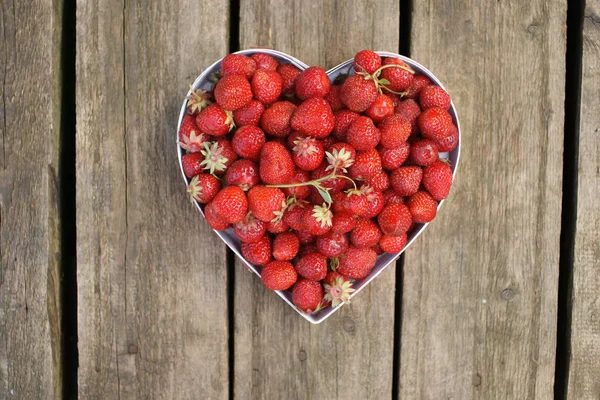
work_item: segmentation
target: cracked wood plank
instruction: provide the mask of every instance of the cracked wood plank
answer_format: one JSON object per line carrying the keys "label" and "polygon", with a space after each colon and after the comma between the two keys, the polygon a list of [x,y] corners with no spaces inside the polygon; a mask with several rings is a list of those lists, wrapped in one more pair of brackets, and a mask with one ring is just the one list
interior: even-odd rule
{"label": "cracked wood plank", "polygon": [[227,22],[228,2],[224,0],[187,3],[104,0],[77,2],[77,250],[78,266],[79,398],[228,398],[228,330],[225,246],[211,231],[187,197],[176,157],[176,123],[181,103],[189,85],[204,68],[226,53],[228,36]]}

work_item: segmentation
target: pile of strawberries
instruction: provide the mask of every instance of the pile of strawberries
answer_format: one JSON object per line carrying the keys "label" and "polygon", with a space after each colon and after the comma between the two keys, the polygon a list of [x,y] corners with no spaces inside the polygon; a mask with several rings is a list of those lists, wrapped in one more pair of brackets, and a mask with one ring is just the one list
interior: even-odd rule
{"label": "pile of strawberries", "polygon": [[179,130],[179,144],[187,152],[182,158],[184,174],[191,179],[187,190],[193,200],[203,204],[206,221],[216,230],[232,229],[241,242],[241,252],[248,261],[262,268],[262,281],[267,288],[274,290],[292,290],[292,299],[297,308],[308,313],[348,301],[354,281],[367,278],[381,253],[399,253],[406,245],[407,235],[416,224],[426,223],[434,219],[439,201],[447,197],[452,183],[452,171],[447,161],[439,158],[439,153],[453,150],[458,144],[458,131],[448,111],[451,103],[449,94],[425,76],[416,73],[399,58],[382,58],[373,51],[362,50],[354,58],[354,74],[332,83],[323,68],[311,67],[303,71],[291,64],[281,63],[270,55],[258,52],[251,55],[230,54],[224,58],[212,92],[196,90],[188,97],[187,110]]}

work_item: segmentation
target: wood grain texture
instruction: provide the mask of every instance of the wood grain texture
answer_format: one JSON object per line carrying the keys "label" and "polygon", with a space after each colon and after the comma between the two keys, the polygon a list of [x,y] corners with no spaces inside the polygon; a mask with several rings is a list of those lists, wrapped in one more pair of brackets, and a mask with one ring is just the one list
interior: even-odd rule
{"label": "wood grain texture", "polygon": [[59,189],[60,104],[61,86],[60,54],[62,2],[45,0],[33,2],[0,1],[0,68],[2,91],[2,101],[0,115],[0,379],[0,398],[39,399],[60,398],[62,393],[60,305],[60,268],[61,264],[58,197]]}
{"label": "wood grain texture", "polygon": [[79,398],[154,398],[177,399],[228,397],[228,332],[225,246],[212,233],[186,195],[176,156],[176,125],[180,107],[189,85],[203,69],[227,51],[228,1],[181,2],[104,0],[79,2],[77,8],[77,217],[79,367]]}
{"label": "wood grain texture", "polygon": [[[269,292],[255,276],[246,272],[239,261],[236,268],[235,297],[235,368],[234,391],[236,398],[268,399],[279,398],[293,399],[388,398],[392,392],[395,277],[395,265],[391,266],[353,300],[352,304],[346,306],[319,325],[312,325],[303,319],[274,293]],[[356,52],[364,48],[397,51],[399,46],[399,5],[397,1],[381,1],[376,8],[371,2],[361,1],[336,2],[332,1],[292,1],[274,0],[257,2],[242,0],[240,15],[240,48],[247,48],[257,46],[268,47],[286,52],[309,64],[329,68],[354,56]]]}
{"label": "wood grain texture", "polygon": [[600,0],[587,1],[583,27],[583,57],[579,144],[577,212],[574,254],[572,300],[571,349],[567,399],[572,400],[594,400],[600,398],[600,304],[598,300],[600,295],[600,209],[598,199],[600,195],[600,116],[598,112],[600,108],[600,22]]}
{"label": "wood grain texture", "polygon": [[449,200],[442,208],[439,216],[405,255],[399,397],[403,399],[553,399],[561,198],[565,69],[566,1],[482,2],[464,0],[450,3],[437,1],[414,2],[411,38],[411,57],[426,66],[444,82],[456,105],[462,127],[461,163]]}

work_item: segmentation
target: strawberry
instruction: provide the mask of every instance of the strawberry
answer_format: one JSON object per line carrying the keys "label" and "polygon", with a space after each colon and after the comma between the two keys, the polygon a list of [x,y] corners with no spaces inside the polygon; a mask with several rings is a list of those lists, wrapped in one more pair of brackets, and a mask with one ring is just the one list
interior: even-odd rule
{"label": "strawberry", "polygon": [[284,193],[279,188],[271,188],[260,185],[256,185],[251,188],[248,193],[248,206],[251,213],[257,218],[265,222],[269,222],[276,218],[286,205],[286,201]]}
{"label": "strawberry", "polygon": [[421,108],[415,100],[411,99],[406,100],[401,102],[395,107],[395,113],[399,114],[405,117],[411,124],[411,133],[414,134],[418,133],[419,130],[417,122],[417,118],[421,113]]}
{"label": "strawberry", "polygon": [[286,138],[286,147],[291,151],[295,146],[294,142],[300,138],[304,136],[298,132],[294,131],[292,131]]}
{"label": "strawberry", "polygon": [[[191,135],[193,134],[195,138],[204,136],[207,137],[207,135],[203,134],[198,128],[195,121],[195,117],[189,114],[185,114],[182,120],[179,131],[179,142],[186,142],[186,137],[189,141]],[[185,149],[184,145],[181,146]],[[186,149],[186,150],[191,151],[187,149]]]}
{"label": "strawberry", "polygon": [[[306,199],[311,193],[310,186],[296,186],[298,187],[283,188],[283,192],[287,195],[286,196],[294,198],[298,200]],[[299,183],[308,182],[310,179],[310,172],[306,171],[299,168],[295,168],[295,173],[289,183]]]}
{"label": "strawberry", "polygon": [[455,125],[451,125],[450,130],[450,134],[442,139],[436,140],[436,144],[438,148],[439,152],[448,152],[453,150],[457,147],[459,138],[458,131],[457,127]]}
{"label": "strawberry", "polygon": [[267,223],[264,222],[257,219],[249,212],[243,220],[238,222],[233,225],[233,233],[243,242],[247,243],[251,243],[259,241],[265,234],[267,226]]}
{"label": "strawberry", "polygon": [[366,197],[361,190],[353,189],[346,192],[346,199],[344,200],[345,204],[345,208],[353,214],[360,216],[364,214],[367,210],[368,206],[368,201]]}
{"label": "strawberry", "polygon": [[271,242],[268,236],[266,235],[259,240],[255,242],[251,243],[241,243],[241,252],[243,257],[249,262],[256,265],[266,265],[271,259]]}
{"label": "strawberry", "polygon": [[388,95],[383,94],[379,94],[375,101],[371,105],[366,111],[366,115],[370,118],[375,122],[380,122],[385,118],[393,114],[395,109],[393,101]]}
{"label": "strawberry", "polygon": [[356,179],[361,180],[365,180],[369,178],[377,173],[382,169],[381,164],[381,160],[378,152],[374,149],[366,151],[357,153],[356,158],[354,163],[349,170],[350,176]]}
{"label": "strawberry", "polygon": [[325,292],[324,301],[333,307],[337,307],[340,303],[348,303],[351,295],[355,290],[352,286],[352,282],[347,278],[340,274],[334,271],[327,274],[324,280],[324,290]]}
{"label": "strawberry", "polygon": [[383,66],[392,65],[397,65],[404,68],[398,68],[392,67],[386,68],[381,71],[381,77],[390,83],[384,86],[396,92],[402,92],[410,87],[414,78],[413,73],[409,72],[410,69],[406,63],[399,59],[393,58],[386,58],[383,62]]}
{"label": "strawberry", "polygon": [[214,203],[210,202],[212,203],[208,203],[204,209],[205,218],[211,227],[216,230],[224,230],[228,228],[230,224],[226,220],[216,213],[214,206]]}
{"label": "strawberry", "polygon": [[276,101],[281,94],[283,86],[283,81],[281,77],[277,72],[262,70],[258,70],[254,75],[251,82],[252,92],[255,99],[266,105],[270,104]]}
{"label": "strawberry", "polygon": [[389,254],[394,254],[400,252],[405,246],[407,242],[407,234],[403,234],[399,236],[395,236],[383,235],[379,242],[379,245],[382,251]]}
{"label": "strawberry", "polygon": [[315,252],[317,252],[316,243],[310,243],[302,245],[301,245],[300,249],[298,253],[298,257],[302,257],[308,254]]}
{"label": "strawberry", "polygon": [[187,109],[190,114],[196,115],[205,108],[211,104],[210,97],[208,93],[204,90],[200,89],[195,90],[191,89],[190,94],[186,96],[187,102]]}
{"label": "strawberry", "polygon": [[214,136],[224,136],[235,127],[232,111],[223,110],[218,104],[213,104],[200,112],[196,117],[196,124],[201,132]]}
{"label": "strawberry", "polygon": [[304,214],[306,210],[305,202],[294,202],[287,208],[284,214],[283,219],[288,225],[292,229],[297,231],[301,230],[305,228],[304,223]]}
{"label": "strawberry", "polygon": [[434,107],[423,111],[419,116],[417,120],[417,123],[422,134],[426,138],[438,141],[451,134],[450,128],[452,125],[452,118],[446,110],[438,107]]}
{"label": "strawberry", "polygon": [[301,257],[297,262],[295,266],[296,270],[301,277],[314,281],[319,281],[325,278],[327,271],[327,261],[326,257],[318,252],[313,252],[308,254]]}
{"label": "strawberry", "polygon": [[356,152],[354,148],[347,143],[342,142],[338,142],[328,147],[326,154],[328,166],[326,169],[327,171],[335,169],[336,171],[347,172],[347,169],[354,163],[356,156]]}
{"label": "strawberry", "polygon": [[[343,178],[337,177],[335,178],[330,178],[321,182],[320,181],[321,186],[329,190],[330,194],[333,194],[342,190],[343,190],[346,185],[347,180]],[[311,179],[314,180],[322,178],[331,174],[330,166],[327,162],[323,162],[319,167],[312,171],[311,175]],[[338,177],[339,176],[346,175],[340,170],[335,172]]]}
{"label": "strawberry", "polygon": [[292,297],[292,301],[298,309],[308,314],[311,314],[317,310],[323,298],[323,289],[321,283],[305,279],[301,279],[293,286]]}
{"label": "strawberry", "polygon": [[410,122],[403,116],[399,114],[392,114],[381,122],[378,126],[381,132],[381,144],[384,148],[393,149],[399,148],[410,136],[412,128]]}
{"label": "strawberry", "polygon": [[346,251],[348,247],[348,240],[345,234],[332,231],[330,231],[325,234],[317,237],[317,248],[319,252],[324,256],[330,258],[334,257],[338,257]]}
{"label": "strawberry", "polygon": [[236,109],[233,113],[234,121],[237,126],[252,125],[259,125],[261,117],[265,110],[265,108],[263,104],[256,100],[251,100],[247,105],[241,108]]}
{"label": "strawberry", "polygon": [[266,137],[263,131],[259,127],[252,125],[246,125],[248,126],[243,126],[237,129],[231,141],[232,147],[236,154],[244,158],[254,161],[258,161],[262,148],[266,141]]}
{"label": "strawberry", "polygon": [[307,171],[311,171],[319,167],[324,158],[325,153],[324,151],[323,144],[319,141],[311,137],[300,137],[294,142],[293,155],[293,159],[296,165],[303,170]]}
{"label": "strawberry", "polygon": [[362,50],[357,53],[354,58],[354,72],[365,72],[372,75],[375,71],[381,67],[382,62],[381,58],[378,54],[373,51],[369,50]]}
{"label": "strawberry", "polygon": [[217,214],[230,223],[235,223],[244,219],[248,210],[248,202],[244,191],[240,188],[236,186],[229,186],[222,189],[215,197],[212,203]]}
{"label": "strawberry", "polygon": [[438,159],[438,152],[437,147],[434,141],[429,139],[423,139],[414,143],[411,147],[410,160],[414,163],[418,165],[425,166],[429,165]]}
{"label": "strawberry", "polygon": [[200,164],[202,165],[204,169],[209,171],[209,173],[218,175],[224,173],[229,166],[238,158],[236,153],[234,152],[230,142],[224,138],[213,142],[205,142],[203,145],[204,147],[201,153],[204,157]]}
{"label": "strawberry", "polygon": [[387,170],[394,170],[400,167],[407,159],[410,153],[410,144],[407,142],[403,142],[399,147],[395,149],[379,148],[379,152],[381,160],[382,167]]}
{"label": "strawberry", "polygon": [[353,246],[360,248],[370,247],[379,242],[379,240],[381,237],[381,231],[377,224],[369,219],[362,218],[358,220],[356,227],[351,231],[350,236],[350,240]]}
{"label": "strawberry", "polygon": [[292,117],[291,122],[292,128],[302,134],[314,137],[318,139],[323,138],[330,134],[333,129],[334,123],[334,117],[330,106],[323,98],[311,98],[306,100],[297,108]]}
{"label": "strawberry", "polygon": [[268,222],[267,229],[268,232],[276,234],[288,231],[289,230],[289,226],[282,219],[279,220],[272,220]]}
{"label": "strawberry", "polygon": [[331,229],[332,221],[332,213],[324,203],[322,206],[310,204],[306,209],[303,216],[303,220],[306,231],[307,230],[313,235],[321,235],[327,232]]}
{"label": "strawberry", "polygon": [[260,156],[260,177],[263,182],[267,184],[284,184],[289,182],[295,174],[295,165],[290,153],[283,144],[276,142],[266,142],[262,149]]}
{"label": "strawberry", "polygon": [[348,129],[353,122],[361,116],[357,113],[350,110],[342,110],[335,113],[334,118],[335,119],[333,133],[338,140],[346,140],[346,134]]}
{"label": "strawberry", "polygon": [[381,212],[385,205],[385,200],[382,192],[374,189],[368,185],[363,185],[360,189],[365,195],[368,201],[367,211],[363,214],[362,218],[373,218],[377,216]]}
{"label": "strawberry", "polygon": [[214,97],[219,105],[226,110],[234,111],[240,108],[247,106],[252,99],[252,90],[249,82],[244,75],[237,74],[222,77],[215,86],[214,91]]}
{"label": "strawberry", "polygon": [[341,85],[332,85],[328,93],[323,97],[329,104],[331,108],[334,113],[345,108],[344,104],[341,101],[340,95],[341,93]]}
{"label": "strawberry", "polygon": [[378,256],[384,253],[384,252],[381,248],[379,244],[380,243],[374,244],[376,245],[371,246],[371,248]]}
{"label": "strawberry", "polygon": [[296,283],[297,277],[296,271],[291,263],[287,261],[271,261],[262,268],[261,275],[262,281],[265,287],[271,290],[286,290]]}
{"label": "strawberry", "polygon": [[279,63],[275,58],[270,55],[263,53],[255,53],[250,56],[257,64],[257,69],[260,69],[268,71],[276,71],[279,65]]}
{"label": "strawberry", "polygon": [[430,194],[424,191],[419,191],[407,199],[406,204],[412,215],[412,218],[415,223],[425,223],[429,222],[435,218],[437,210],[437,203]]}
{"label": "strawberry", "polygon": [[297,107],[292,103],[288,101],[279,101],[271,105],[263,114],[261,120],[261,126],[266,133],[276,137],[286,137],[292,132],[290,121],[293,114]]}
{"label": "strawberry", "polygon": [[352,123],[346,133],[346,141],[358,151],[367,151],[375,148],[381,139],[381,132],[375,126],[369,117],[361,116]]}
{"label": "strawberry", "polygon": [[377,218],[379,226],[385,235],[398,236],[407,232],[411,225],[412,221],[412,217],[410,211],[404,204],[393,203],[385,206],[385,207]]}
{"label": "strawberry", "polygon": [[186,177],[191,178],[201,173],[203,169],[202,165],[203,157],[201,153],[189,153],[191,154],[186,154],[182,156],[182,165],[184,173]]}
{"label": "strawberry", "polygon": [[350,110],[360,113],[366,111],[378,97],[378,92],[373,80],[369,77],[358,74],[348,77],[343,84],[340,94],[340,98],[343,104]]}
{"label": "strawberry", "polygon": [[277,67],[277,71],[282,78],[283,84],[282,93],[285,95],[290,95],[294,93],[295,87],[295,82],[298,76],[302,71],[292,64],[281,64]]}
{"label": "strawberry", "polygon": [[335,271],[340,274],[351,279],[363,279],[369,274],[375,265],[377,260],[377,254],[370,248],[358,248],[350,245],[347,251],[339,257],[339,264]]}
{"label": "strawberry", "polygon": [[255,61],[251,58],[247,56],[239,54],[230,54],[225,56],[221,62],[221,75],[224,76],[239,74],[244,76],[248,79],[250,79],[257,69],[257,65]]}
{"label": "strawberry", "polygon": [[431,195],[434,199],[439,201],[446,198],[448,196],[452,183],[452,171],[449,165],[442,161],[436,161],[423,170],[423,177],[422,182],[424,187]]}
{"label": "strawberry", "polygon": [[320,140],[321,141],[325,149],[326,149],[335,144],[340,142],[335,136],[331,135],[330,135]]}
{"label": "strawberry", "polygon": [[366,180],[367,184],[377,191],[383,191],[390,187],[390,180],[388,174],[382,170],[381,170]]}
{"label": "strawberry", "polygon": [[209,174],[200,174],[193,177],[187,189],[187,191],[192,199],[204,204],[209,203],[214,198],[221,188],[221,183],[217,178]]}
{"label": "strawberry", "polygon": [[183,149],[190,153],[200,152],[203,147],[204,143],[210,140],[210,136],[202,133],[196,133],[201,131],[196,129],[191,131],[189,136],[183,135],[180,129],[180,140],[178,143]]}
{"label": "strawberry", "polygon": [[405,166],[393,171],[391,175],[391,184],[395,192],[400,196],[410,196],[417,192],[421,183],[423,171],[419,166]]}
{"label": "strawberry", "polygon": [[225,178],[225,181],[228,186],[235,185],[239,186],[242,190],[247,191],[259,182],[259,167],[253,162],[246,159],[242,159],[234,162],[227,170]]}
{"label": "strawberry", "polygon": [[311,234],[308,230],[304,229],[301,229],[296,232],[297,235],[301,244],[301,245],[305,245],[309,244],[314,243],[315,239],[315,236]]}
{"label": "strawberry", "polygon": [[386,204],[394,204],[392,203],[403,204],[404,202],[404,197],[398,194],[394,189],[390,188],[391,189],[388,189],[383,192],[384,200]]}
{"label": "strawberry", "polygon": [[438,107],[446,110],[450,108],[451,102],[450,96],[445,90],[440,87],[436,85],[429,85],[422,89],[419,98],[420,105],[423,110],[430,109],[428,108]]}
{"label": "strawberry", "polygon": [[282,261],[288,261],[293,259],[297,254],[299,250],[300,243],[298,238],[295,233],[291,232],[283,232],[276,236],[273,242],[273,255],[274,259]]}
{"label": "strawberry", "polygon": [[295,82],[296,91],[296,95],[299,99],[304,100],[315,97],[324,97],[330,91],[331,83],[324,69],[314,66],[308,68],[300,73]]}
{"label": "strawberry", "polygon": [[332,231],[339,233],[345,233],[349,232],[354,229],[357,223],[357,219],[352,213],[345,211],[334,212],[332,219]]}
{"label": "strawberry", "polygon": [[431,80],[427,77],[419,74],[415,74],[413,80],[412,84],[410,86],[406,91],[405,97],[409,99],[415,99],[419,97],[421,90],[427,86],[432,84]]}

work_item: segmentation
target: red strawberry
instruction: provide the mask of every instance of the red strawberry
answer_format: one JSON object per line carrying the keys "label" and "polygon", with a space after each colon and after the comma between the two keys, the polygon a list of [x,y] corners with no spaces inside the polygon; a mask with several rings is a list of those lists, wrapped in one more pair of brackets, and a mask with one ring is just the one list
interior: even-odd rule
{"label": "red strawberry", "polygon": [[277,72],[281,75],[283,82],[283,86],[282,93],[285,95],[289,95],[294,93],[295,87],[295,83],[296,79],[301,72],[301,70],[291,64],[280,64],[277,68]]}
{"label": "red strawberry", "polygon": [[268,142],[262,147],[260,158],[260,176],[262,181],[267,184],[284,184],[289,182],[295,174],[295,165],[291,155],[283,144],[276,142]]}
{"label": "red strawberry", "polygon": [[240,188],[236,186],[229,186],[222,189],[215,197],[212,203],[215,211],[219,215],[229,223],[235,223],[244,219],[248,210],[248,202],[244,191]]}
{"label": "red strawberry", "polygon": [[301,277],[314,281],[319,281],[325,278],[327,271],[327,260],[325,256],[317,252],[313,252],[308,254],[301,257],[297,262],[295,266],[296,270]]}
{"label": "red strawberry", "polygon": [[213,104],[201,111],[196,117],[196,124],[201,132],[214,136],[224,136],[235,126],[232,113],[223,109],[218,104]]}
{"label": "red strawberry", "polygon": [[436,85],[430,85],[424,88],[423,88],[420,94],[419,99],[421,107],[424,110],[434,107],[438,107],[447,110],[451,104],[451,100],[449,94],[445,90],[440,87]]}
{"label": "red strawberry", "polygon": [[396,203],[399,204],[403,204],[404,202],[404,197],[400,195],[394,190],[391,188],[389,189],[388,189],[383,192],[384,200],[386,204],[392,204]]}
{"label": "red strawberry", "polygon": [[240,108],[247,106],[252,99],[252,90],[249,82],[244,75],[237,74],[222,77],[215,86],[214,91],[214,95],[217,102],[220,106],[226,110],[234,111]]}
{"label": "red strawberry", "polygon": [[405,117],[411,124],[412,131],[410,132],[415,135],[418,131],[417,119],[421,112],[420,107],[416,101],[412,99],[408,99],[399,103],[395,108],[395,112]]}
{"label": "red strawberry", "polygon": [[318,138],[324,138],[333,130],[334,122],[334,117],[330,106],[323,98],[310,98],[302,103],[296,110],[293,115],[291,121],[292,128],[302,134]]}
{"label": "red strawberry", "polygon": [[321,235],[327,232],[331,229],[332,221],[332,212],[325,205],[321,206],[317,205],[309,205],[304,213],[303,218],[305,229],[309,231],[312,235]]}
{"label": "red strawberry", "polygon": [[248,195],[248,206],[251,213],[257,218],[265,222],[269,222],[275,218],[276,218],[286,205],[286,201],[284,193],[279,188],[269,188],[262,185],[256,185],[249,190]]}
{"label": "red strawberry", "polygon": [[417,122],[422,135],[426,138],[438,141],[451,134],[450,128],[452,125],[452,118],[446,110],[438,107],[433,107],[422,112],[418,117]]}
{"label": "red strawberry", "polygon": [[210,97],[208,93],[204,90],[200,89],[194,90],[192,89],[189,95],[186,97],[187,101],[187,109],[192,115],[196,115],[206,107],[211,104]]}
{"label": "red strawberry", "polygon": [[419,166],[406,166],[405,167],[401,167],[391,173],[391,185],[396,193],[401,196],[410,196],[417,192],[421,183],[423,171]]}
{"label": "red strawberry", "polygon": [[239,108],[233,112],[235,124],[238,126],[251,125],[259,125],[261,117],[265,110],[265,108],[263,104],[256,100],[251,100],[245,107]]}
{"label": "red strawberry", "polygon": [[410,157],[411,161],[418,165],[425,166],[429,165],[438,159],[438,152],[437,147],[434,141],[429,139],[423,139],[416,142],[411,146],[411,150]]}
{"label": "red strawberry", "polygon": [[251,82],[252,92],[255,99],[266,105],[275,102],[281,94],[283,86],[283,81],[281,77],[277,72],[262,70],[258,70],[254,75]]}
{"label": "red strawberry", "polygon": [[298,237],[301,244],[301,245],[305,245],[309,244],[314,243],[315,239],[315,236],[311,234],[308,230],[304,229],[300,230],[299,229],[296,233]]}
{"label": "red strawberry", "polygon": [[193,177],[187,189],[187,191],[192,199],[204,204],[209,203],[214,198],[221,188],[221,183],[217,178],[209,174],[200,174]]}
{"label": "red strawberry", "polygon": [[361,190],[351,190],[347,191],[345,202],[345,208],[353,214],[360,216],[364,214],[367,210],[368,206],[368,201],[366,197]]}
{"label": "red strawberry", "polygon": [[301,245],[301,246],[297,256],[302,257],[308,254],[315,252],[317,252],[316,243],[309,243],[307,244]]}
{"label": "red strawberry", "polygon": [[383,169],[366,180],[367,184],[377,191],[383,191],[390,187],[390,180],[388,175]]}
{"label": "red strawberry", "polygon": [[340,304],[349,302],[350,296],[355,290],[352,286],[352,282],[347,278],[340,274],[334,271],[327,274],[324,280],[324,290],[325,292],[324,301],[331,304],[332,307],[336,307]]}
{"label": "red strawberry", "polygon": [[[297,200],[306,199],[311,193],[310,186],[301,186],[286,188],[282,188],[286,196],[296,198]],[[295,168],[295,173],[289,183],[299,183],[308,182],[310,179],[310,172],[306,171],[299,168]]]}
{"label": "red strawberry", "polygon": [[347,143],[339,142],[332,145],[328,148],[326,153],[328,165],[327,170],[331,170],[335,169],[338,171],[347,172],[347,169],[354,163],[356,156],[356,152],[354,148]]}
{"label": "red strawberry", "polygon": [[301,230],[305,228],[304,223],[304,214],[306,210],[305,202],[294,202],[287,208],[284,214],[283,219],[288,225],[291,228],[297,231]]}
{"label": "red strawberry", "polygon": [[253,162],[246,159],[242,159],[234,162],[227,170],[225,180],[227,185],[236,185],[245,191],[247,191],[259,182],[259,167]]}
{"label": "red strawberry", "polygon": [[370,118],[363,116],[361,116],[352,123],[346,133],[346,141],[358,151],[367,151],[375,148],[381,139],[381,133],[375,126]]}
{"label": "red strawberry", "polygon": [[405,246],[407,242],[407,236],[408,235],[404,234],[399,236],[395,236],[383,235],[380,240],[379,245],[385,253],[392,254],[400,252]]}
{"label": "red strawberry", "polygon": [[265,265],[261,272],[261,278],[265,287],[271,290],[286,290],[296,283],[297,278],[297,274],[291,263],[286,261],[272,261]]}
{"label": "red strawberry", "polygon": [[239,74],[244,76],[248,79],[250,79],[257,69],[257,65],[255,61],[251,58],[247,56],[239,54],[230,54],[225,56],[221,62],[221,75],[224,76]]}
{"label": "red strawberry", "polygon": [[403,142],[397,149],[393,149],[379,148],[379,155],[380,153],[382,167],[387,170],[394,170],[400,167],[407,159],[410,153],[410,144],[407,142]]}
{"label": "red strawberry", "polygon": [[208,223],[213,229],[218,230],[224,230],[228,228],[230,224],[216,212],[214,206],[213,202],[207,204],[204,210],[205,219],[206,219]]}
{"label": "red strawberry", "polygon": [[202,165],[203,157],[201,153],[189,153],[191,154],[186,154],[182,156],[182,166],[186,177],[191,178],[201,173],[203,169]]}
{"label": "red strawberry", "polygon": [[292,132],[290,121],[293,114],[297,107],[292,103],[288,101],[279,101],[270,106],[264,113],[261,119],[261,126],[265,132],[276,137],[286,137]]}
{"label": "red strawberry", "polygon": [[394,114],[394,104],[392,99],[387,95],[383,94],[379,94],[375,101],[371,105],[366,111],[366,115],[371,118],[375,122],[379,122],[390,115]]}
{"label": "red strawberry", "polygon": [[314,66],[308,68],[300,73],[295,82],[296,92],[297,97],[303,100],[315,97],[324,97],[330,91],[331,83],[324,69]]}
{"label": "red strawberry", "polygon": [[378,125],[381,132],[381,145],[386,148],[391,149],[395,149],[401,147],[403,144],[410,136],[412,128],[410,122],[403,116],[399,114],[393,114],[386,118]]}
{"label": "red strawberry", "polygon": [[419,74],[415,74],[411,85],[406,91],[405,97],[409,99],[413,99],[418,98],[420,93],[422,89],[431,84],[432,84],[431,80],[427,77]]}
{"label": "red strawberry", "polygon": [[379,225],[384,234],[392,236],[398,236],[407,232],[411,225],[412,221],[412,217],[408,208],[403,204],[392,203],[385,206],[385,207],[379,215],[377,219]]}
{"label": "red strawberry", "polygon": [[353,245],[354,246],[359,248],[370,247],[379,242],[382,234],[380,228],[374,222],[369,219],[362,218],[358,220],[356,227],[351,231],[350,236],[350,240]]}
{"label": "red strawberry", "polygon": [[336,269],[337,272],[351,279],[363,279],[369,274],[375,265],[377,260],[377,254],[370,248],[358,248],[350,246],[346,252],[341,256],[339,258],[339,265]]}
{"label": "red strawberry", "polygon": [[289,227],[282,218],[281,220],[272,220],[268,222],[267,229],[268,232],[276,234],[288,231]]}
{"label": "red strawberry", "polygon": [[317,310],[323,298],[323,290],[321,284],[318,282],[312,281],[305,279],[301,279],[293,286],[292,301],[297,308],[306,313],[311,314]]}
{"label": "red strawberry", "polygon": [[[336,178],[330,178],[321,182],[320,183],[322,187],[329,189],[330,194],[333,194],[342,190],[345,188],[347,180],[343,178],[338,177]],[[323,162],[318,168],[312,171],[311,176],[311,180],[319,179],[326,176],[330,175],[332,171],[331,172],[330,166],[327,162]],[[337,171],[336,174],[337,176],[344,175],[343,171]]]}
{"label": "red strawberry", "polygon": [[335,119],[333,133],[338,140],[346,140],[346,134],[348,129],[353,122],[361,116],[357,113],[350,110],[342,110],[335,113],[334,118]]}
{"label": "red strawberry", "polygon": [[410,69],[406,63],[399,59],[393,58],[386,58],[383,62],[383,66],[390,65],[397,65],[403,67],[403,68],[390,67],[386,68],[381,71],[381,77],[390,83],[385,85],[385,86],[390,89],[397,92],[402,92],[410,87],[414,78],[413,73],[409,72]]}
{"label": "red strawberry", "polygon": [[271,259],[271,242],[268,236],[266,235],[258,241],[251,243],[241,243],[241,249],[242,255],[246,260],[252,264],[257,265],[266,265]]}
{"label": "red strawberry", "polygon": [[300,243],[298,238],[295,233],[289,232],[283,232],[276,236],[273,242],[273,257],[277,260],[284,261],[288,261],[293,259],[297,254],[299,250]]}
{"label": "red strawberry", "polygon": [[247,243],[251,243],[259,241],[265,234],[267,226],[268,224],[255,218],[252,213],[248,213],[243,220],[238,222],[233,225],[233,231],[236,236],[243,242]]}
{"label": "red strawberry", "polygon": [[352,213],[345,211],[334,212],[332,219],[332,231],[339,233],[345,233],[349,232],[354,229],[357,223],[357,218]]}
{"label": "red strawberry", "polygon": [[448,152],[453,150],[457,147],[459,138],[457,126],[453,125],[450,128],[450,134],[442,139],[436,140],[436,142],[439,152]]}
{"label": "red strawberry", "polygon": [[380,68],[382,63],[381,57],[373,51],[369,50],[362,50],[357,53],[354,58],[354,70],[357,72],[365,72],[369,74],[373,74],[376,70]]}
{"label": "red strawberry", "polygon": [[198,152],[202,149],[203,143],[209,140],[209,135],[202,133],[198,128],[195,122],[195,118],[191,114],[187,114],[183,117],[179,132],[179,140],[178,144],[185,150],[189,152]]}
{"label": "red strawberry", "polygon": [[378,152],[374,149],[363,152],[358,152],[354,164],[349,168],[350,176],[359,180],[365,180],[369,178],[377,173],[382,169],[381,164],[381,160]]}
{"label": "red strawberry", "polygon": [[385,205],[385,200],[382,192],[374,189],[368,185],[363,185],[360,189],[365,195],[368,201],[368,206],[367,211],[363,214],[362,218],[373,218],[377,216],[381,212]]}
{"label": "red strawberry", "polygon": [[436,161],[424,169],[423,174],[423,185],[435,200],[439,201],[446,198],[448,196],[452,183],[452,171],[449,165],[442,161]]}
{"label": "red strawberry", "polygon": [[294,143],[295,145],[293,149],[293,160],[298,167],[306,171],[311,171],[317,168],[323,160],[325,154],[323,146],[321,142],[311,137],[299,137]]}
{"label": "red strawberry", "polygon": [[330,135],[320,140],[322,141],[325,150],[334,144],[339,143],[339,140],[332,135]]}
{"label": "red strawberry", "polygon": [[230,165],[238,158],[229,141],[221,138],[213,142],[204,142],[204,149],[200,152],[205,158],[200,162],[204,169],[209,171],[209,173],[218,175],[223,174]]}
{"label": "red strawberry", "polygon": [[419,191],[413,195],[405,202],[412,215],[414,223],[425,223],[429,222],[435,218],[437,210],[437,203],[430,194],[424,191]]}
{"label": "red strawberry", "polygon": [[267,140],[264,133],[259,127],[252,125],[246,125],[248,126],[243,126],[237,129],[231,141],[232,147],[236,154],[244,158],[254,161],[258,161],[262,148]]}
{"label": "red strawberry", "polygon": [[275,58],[270,55],[263,53],[255,53],[250,56],[257,64],[257,69],[262,69],[268,71],[276,71],[279,65],[279,63]]}
{"label": "red strawberry", "polygon": [[348,240],[345,234],[332,231],[330,231],[325,234],[321,236],[317,237],[317,248],[320,253],[326,257],[330,258],[334,257],[338,257],[346,251],[348,247]]}
{"label": "red strawberry", "polygon": [[329,104],[331,108],[334,112],[341,110],[345,107],[341,100],[340,96],[341,92],[341,85],[332,85],[328,93],[323,97]]}
{"label": "red strawberry", "polygon": [[359,74],[348,77],[343,84],[340,94],[340,98],[343,104],[351,110],[360,113],[365,111],[377,100],[378,92],[374,81],[368,77]]}

